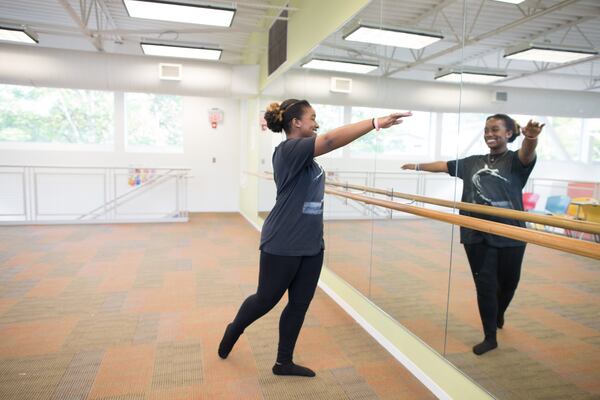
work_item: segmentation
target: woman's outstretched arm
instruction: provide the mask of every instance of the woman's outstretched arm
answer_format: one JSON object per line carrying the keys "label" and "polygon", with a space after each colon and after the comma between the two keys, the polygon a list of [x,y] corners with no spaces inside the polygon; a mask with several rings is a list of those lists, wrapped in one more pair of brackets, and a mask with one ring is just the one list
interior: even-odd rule
{"label": "woman's outstretched arm", "polygon": [[537,122],[530,120],[527,124],[522,130],[524,137],[521,147],[518,151],[518,155],[521,162],[524,166],[531,164],[535,158],[536,154],[535,150],[537,146],[538,137],[542,130],[545,124],[541,124]]}
{"label": "woman's outstretched arm", "polygon": [[319,156],[325,154],[348,144],[369,132],[375,128],[381,128],[385,129],[403,122],[401,118],[411,116],[411,112],[395,113],[386,116],[373,119],[365,120],[351,124],[346,125],[332,130],[324,134],[316,136],[314,156]]}

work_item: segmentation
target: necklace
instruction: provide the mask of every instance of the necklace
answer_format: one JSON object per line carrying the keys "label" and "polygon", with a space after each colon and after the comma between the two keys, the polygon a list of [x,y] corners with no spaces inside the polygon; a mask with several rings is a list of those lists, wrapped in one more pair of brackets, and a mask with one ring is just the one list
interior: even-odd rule
{"label": "necklace", "polygon": [[488,160],[489,164],[493,164],[494,163],[501,158],[508,152],[506,151],[500,154],[493,154],[489,153],[488,156]]}

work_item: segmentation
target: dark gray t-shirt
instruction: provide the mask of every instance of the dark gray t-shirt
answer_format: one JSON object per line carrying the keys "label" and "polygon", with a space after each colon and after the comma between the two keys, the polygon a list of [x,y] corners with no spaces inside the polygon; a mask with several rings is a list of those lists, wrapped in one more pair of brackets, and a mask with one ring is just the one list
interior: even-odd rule
{"label": "dark gray t-shirt", "polygon": [[[450,176],[456,176],[463,180],[462,202],[475,203],[523,211],[522,190],[537,160],[525,166],[521,163],[517,152],[509,150],[492,163],[489,155],[476,155],[457,160],[453,160],[446,162]],[[461,243],[470,244],[485,242],[494,247],[507,247],[524,246],[525,242],[461,227]],[[521,221],[468,212],[460,210],[460,214],[525,228],[525,223]]]}
{"label": "dark gray t-shirt", "polygon": [[323,208],[325,175],[321,166],[313,160],[316,136],[308,138],[297,138],[285,140],[276,147],[273,154],[274,179],[277,187],[277,195],[275,204],[264,223],[261,235],[260,249],[270,254],[286,256],[310,256],[318,254],[324,247],[323,234]]}

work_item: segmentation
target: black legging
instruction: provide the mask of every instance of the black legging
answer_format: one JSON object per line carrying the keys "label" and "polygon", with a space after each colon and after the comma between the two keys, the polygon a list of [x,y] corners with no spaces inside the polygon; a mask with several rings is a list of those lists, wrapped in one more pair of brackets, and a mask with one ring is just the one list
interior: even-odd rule
{"label": "black legging", "polygon": [[314,295],[323,263],[323,251],[314,256],[281,256],[269,254],[262,251],[260,257],[259,283],[256,294],[249,296],[242,304],[232,324],[233,331],[240,334],[252,323],[272,309],[288,289],[288,303],[281,315],[279,326],[279,341],[277,359],[277,363],[288,363],[292,361],[294,348],[309,305]]}
{"label": "black legging", "polygon": [[496,248],[484,243],[476,244],[464,244],[476,287],[478,307],[486,339],[496,339],[496,333],[499,316],[502,318],[512,299],[520,279],[521,266],[526,246]]}

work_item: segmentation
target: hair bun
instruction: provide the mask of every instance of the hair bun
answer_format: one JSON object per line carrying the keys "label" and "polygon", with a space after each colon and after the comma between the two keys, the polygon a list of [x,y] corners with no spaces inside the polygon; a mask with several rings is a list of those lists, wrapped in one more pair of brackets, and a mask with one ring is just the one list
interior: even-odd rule
{"label": "hair bun", "polygon": [[515,126],[515,130],[514,135],[515,137],[520,135],[522,129],[520,125],[517,121],[513,119],[514,124]]}
{"label": "hair bun", "polygon": [[276,132],[281,132],[283,128],[283,116],[284,110],[282,110],[279,103],[273,102],[268,106],[266,111],[264,117],[267,122],[267,126],[271,131]]}

